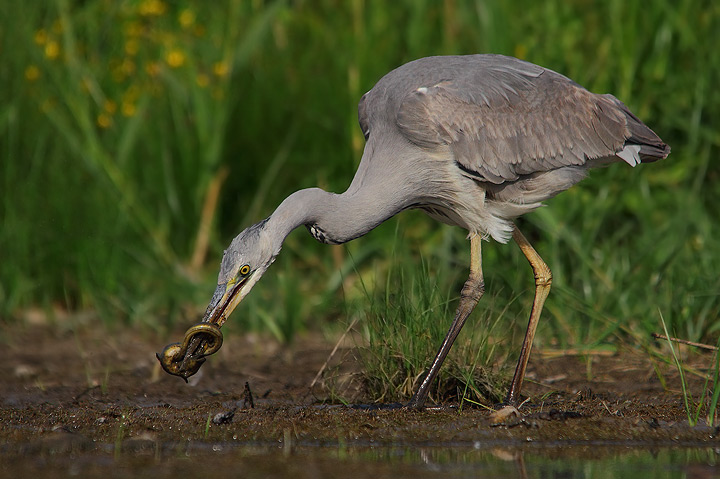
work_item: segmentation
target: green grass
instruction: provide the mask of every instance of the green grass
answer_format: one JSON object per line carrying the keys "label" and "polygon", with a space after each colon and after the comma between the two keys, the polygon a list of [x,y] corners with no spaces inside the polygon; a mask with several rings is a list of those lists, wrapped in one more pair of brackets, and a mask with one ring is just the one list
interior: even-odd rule
{"label": "green grass", "polygon": [[[314,185],[340,192],[349,184],[362,152],[362,137],[356,122],[356,101],[387,71],[411,59],[429,55],[492,52],[518,56],[563,73],[594,91],[614,93],[673,147],[669,160],[633,169],[618,165],[593,173],[589,179],[521,221],[521,227],[554,272],[554,282],[537,338],[538,345],[585,346],[635,340],[657,330],[656,310],[666,313],[668,329],[687,339],[714,342],[720,334],[720,216],[717,206],[720,202],[720,55],[720,6],[710,1],[549,1],[423,2],[413,1],[220,2],[140,0],[78,2],[53,0],[46,2],[4,2],[0,8],[0,237],[0,322],[19,320],[30,307],[96,310],[104,324],[145,325],[156,329],[195,321],[211,295],[222,250],[243,227],[268,215],[293,190]],[[404,213],[365,237],[342,248],[318,245],[304,232],[292,233],[278,262],[243,304],[227,327],[268,331],[287,342],[303,330],[328,327],[353,308],[387,320],[388,328],[409,328],[419,314],[436,319],[438,329],[447,328],[466,269],[468,244],[463,232],[436,224],[419,213]],[[497,325],[487,343],[520,342],[532,293],[532,276],[517,247],[488,244],[483,249],[487,292],[468,324]],[[466,354],[469,365],[491,361],[483,349]],[[439,343],[435,337],[423,337],[431,357]],[[463,331],[457,344],[473,340]]]}
{"label": "green grass", "polygon": [[[446,334],[454,315],[454,306],[459,294],[452,285],[465,273],[462,268],[449,275],[445,266],[437,267],[432,271],[426,258],[417,259],[405,251],[406,245],[399,237],[390,256],[392,266],[380,275],[385,279],[384,287],[374,286],[372,290],[364,289],[365,297],[357,300],[351,309],[359,318],[358,323],[364,342],[359,349],[359,358],[363,368],[362,376],[364,388],[379,401],[406,401],[414,394],[423,378],[429,364]],[[469,321],[464,334],[455,344],[447,358],[430,395],[434,401],[465,399],[475,401],[489,400],[496,403],[502,400],[503,392],[499,386],[506,350],[497,344],[495,338],[500,336],[497,326],[504,318],[507,307],[498,308],[491,296],[486,300],[483,314]]]}
{"label": "green grass", "polygon": [[712,366],[708,367],[706,373],[691,371],[704,378],[702,389],[698,398],[694,399],[686,374],[686,367],[683,363],[679,349],[679,345],[674,346],[662,313],[660,319],[670,354],[671,360],[677,370],[679,375],[685,412],[690,426],[696,426],[704,409],[705,413],[706,425],[713,427],[717,425],[717,406],[720,395],[720,386],[718,382],[720,377],[720,348],[720,338],[711,362]]}

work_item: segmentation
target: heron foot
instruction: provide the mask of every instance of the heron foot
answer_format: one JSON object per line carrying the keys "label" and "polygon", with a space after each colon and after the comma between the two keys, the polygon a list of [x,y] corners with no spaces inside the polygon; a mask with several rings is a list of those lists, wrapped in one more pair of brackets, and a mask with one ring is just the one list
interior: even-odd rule
{"label": "heron foot", "polygon": [[408,403],[403,406],[404,409],[417,411],[421,411],[425,409],[424,400],[422,401],[418,401],[414,396]]}
{"label": "heron foot", "polygon": [[208,356],[213,354],[219,350],[223,342],[223,336],[219,326],[212,323],[201,322],[188,329],[182,343],[173,343],[166,346],[161,353],[155,354],[161,365],[167,373],[181,377],[186,381],[191,376],[196,374]]}

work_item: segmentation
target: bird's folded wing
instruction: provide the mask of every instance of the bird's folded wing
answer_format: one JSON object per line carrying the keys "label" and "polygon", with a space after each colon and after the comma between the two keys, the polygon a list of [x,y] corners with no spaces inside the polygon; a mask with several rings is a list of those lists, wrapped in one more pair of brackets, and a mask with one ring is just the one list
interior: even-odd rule
{"label": "bird's folded wing", "polygon": [[[435,84],[421,87],[407,94],[402,101],[397,116],[397,124],[405,136],[418,146],[431,149],[445,146],[449,148],[458,164],[466,173],[496,184],[516,180],[519,176],[571,165],[581,165],[590,159],[610,157],[623,150],[625,143],[633,134],[630,123],[634,119],[623,104],[612,96],[593,94],[561,75],[527,64],[535,68],[526,71],[514,68],[485,69],[471,77],[450,78]],[[639,123],[650,135],[654,135],[650,129]]]}

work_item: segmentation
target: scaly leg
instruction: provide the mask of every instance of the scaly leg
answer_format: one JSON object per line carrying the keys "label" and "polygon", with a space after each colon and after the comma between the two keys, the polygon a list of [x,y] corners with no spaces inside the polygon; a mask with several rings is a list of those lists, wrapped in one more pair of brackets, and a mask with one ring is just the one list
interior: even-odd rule
{"label": "scaly leg", "polygon": [[471,237],[471,255],[470,274],[461,291],[460,302],[456,311],[454,319],[448,332],[430,368],[421,385],[406,407],[414,409],[422,409],[426,400],[430,387],[451,347],[468,317],[484,293],[484,283],[481,260],[481,237],[476,235]]}
{"label": "scaly leg", "polygon": [[550,269],[516,226],[513,234],[513,238],[530,263],[534,273],[536,287],[534,300],[526,333],[512,382],[505,402],[510,405],[517,405],[535,333],[542,309],[549,292],[552,281],[552,275]]}

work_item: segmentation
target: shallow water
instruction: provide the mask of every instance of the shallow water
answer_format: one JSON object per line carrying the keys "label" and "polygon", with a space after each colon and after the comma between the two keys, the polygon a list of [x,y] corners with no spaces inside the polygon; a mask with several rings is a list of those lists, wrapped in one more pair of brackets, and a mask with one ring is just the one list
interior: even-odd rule
{"label": "shallow water", "polygon": [[109,444],[34,444],[1,453],[0,474],[4,477],[27,477],[46,478],[71,476],[116,478],[131,477],[179,477],[310,478],[339,477],[351,479],[364,477],[383,478],[467,477],[572,478],[696,478],[700,479],[720,477],[720,448],[624,447],[593,444],[574,446],[534,446],[512,447],[476,444],[472,445],[384,446],[325,446],[243,445],[189,442],[165,444],[142,440],[121,444],[122,451]]}

